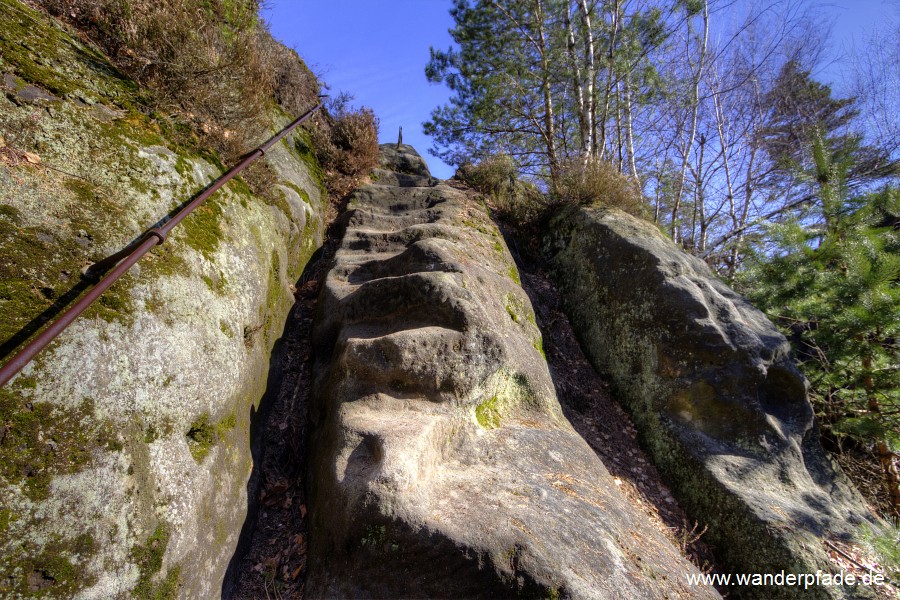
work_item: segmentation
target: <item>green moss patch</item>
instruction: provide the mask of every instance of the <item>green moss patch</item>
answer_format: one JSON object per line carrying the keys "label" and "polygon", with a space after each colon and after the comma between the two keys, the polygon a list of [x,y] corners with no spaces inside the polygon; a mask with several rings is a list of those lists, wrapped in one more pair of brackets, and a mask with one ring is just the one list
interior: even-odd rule
{"label": "green moss patch", "polygon": [[41,598],[69,598],[79,591],[95,583],[96,579],[88,574],[83,567],[84,560],[96,551],[96,543],[90,535],[83,534],[70,541],[55,535],[41,545],[40,552],[33,543],[26,541],[17,543],[17,556],[4,556],[0,565],[0,595],[5,598],[14,597]]}
{"label": "green moss patch", "polygon": [[17,74],[27,82],[40,86],[59,96],[63,96],[78,88],[71,80],[60,76],[58,71],[45,63],[53,64],[61,59],[61,47],[67,42],[59,31],[48,25],[46,17],[22,3],[9,0],[0,0],[0,53],[5,61],[13,65]]}
{"label": "green moss patch", "polygon": [[168,600],[177,598],[180,581],[180,568],[176,567],[169,570],[166,576],[162,578],[156,577],[163,567],[163,559],[170,537],[170,532],[167,525],[160,523],[144,544],[135,546],[132,550],[132,558],[137,565],[140,573],[138,582],[132,593],[134,598],[142,600]]}
{"label": "green moss patch", "polygon": [[164,244],[154,247],[148,255],[140,262],[143,272],[152,277],[180,275],[186,277],[190,276],[192,272],[189,264],[183,256],[183,246],[176,241],[170,240]]}
{"label": "green moss patch", "polygon": [[208,260],[212,261],[214,255],[223,236],[221,221],[223,217],[223,210],[220,203],[212,197],[200,206],[181,223],[181,237],[188,246],[198,251]]}
{"label": "green moss patch", "polygon": [[504,297],[504,306],[511,319],[516,323],[522,325],[529,323],[537,329],[534,313],[528,308],[524,300],[516,294],[508,293]]}
{"label": "green moss patch", "polygon": [[[5,485],[18,487],[27,499],[39,503],[49,497],[53,480],[59,476],[76,473],[89,468],[97,450],[117,451],[121,448],[111,423],[98,419],[92,399],[85,399],[74,409],[62,409],[47,403],[29,401],[23,392],[33,387],[34,382],[20,377],[14,384],[0,389],[0,477]],[[55,534],[38,542],[21,533],[31,531],[36,516],[29,509],[17,504],[11,495],[0,514],[0,597],[58,598],[69,597],[94,582],[82,565],[96,550],[94,541],[87,533],[69,539]]]}
{"label": "green moss patch", "polygon": [[493,396],[489,399],[484,401],[476,406],[475,413],[477,422],[485,429],[493,429],[499,427],[501,423],[500,400],[497,396]]}
{"label": "green moss patch", "polygon": [[203,461],[214,446],[220,442],[228,432],[236,426],[236,418],[233,413],[216,423],[211,423],[209,414],[205,413],[192,423],[186,435],[190,451],[194,459],[199,463]]}
{"label": "green moss patch", "polygon": [[124,106],[130,106],[132,96],[136,95],[136,85],[110,65],[102,54],[65,33],[53,19],[21,2],[13,0],[0,0],[0,55],[5,63],[11,65],[19,77],[26,82],[41,87],[60,97],[75,93],[86,96],[105,96]]}
{"label": "green moss patch", "polygon": [[94,451],[98,448],[109,448],[116,443],[113,425],[97,420],[92,399],[84,399],[77,408],[69,410],[59,409],[48,403],[30,402],[5,388],[0,388],[0,469],[0,475],[7,483],[20,486],[24,494],[33,501],[45,500],[49,495],[50,484],[55,476],[79,472],[90,465]]}
{"label": "green moss patch", "polygon": [[528,379],[520,373],[511,373],[503,368],[493,375],[487,385],[490,394],[488,398],[476,405],[474,412],[476,421],[483,429],[493,429],[499,427],[506,416],[514,412],[537,408],[537,401]]}
{"label": "green moss patch", "polygon": [[287,218],[291,219],[293,216],[293,212],[283,190],[273,189],[273,191],[267,196],[273,206],[279,209]]}
{"label": "green moss patch", "polygon": [[97,316],[108,322],[116,321],[129,326],[133,321],[136,307],[131,295],[131,289],[133,282],[133,278],[127,275],[107,290],[85,313],[88,317]]}
{"label": "green moss patch", "polygon": [[19,224],[21,221],[21,212],[16,208],[12,206],[3,204],[5,205],[0,205],[0,218],[6,219],[10,221],[14,224]]}
{"label": "green moss patch", "polygon": [[64,186],[73,193],[78,200],[83,204],[90,204],[94,202],[95,198],[95,186],[89,182],[80,179],[72,178],[66,178],[63,183]]}
{"label": "green moss patch", "polygon": [[230,339],[235,336],[235,332],[227,322],[221,319],[219,323],[220,330],[226,337]]}
{"label": "green moss patch", "polygon": [[264,308],[269,312],[276,307],[281,295],[281,270],[279,253],[273,250],[271,257],[271,268],[267,291],[266,303]]}
{"label": "green moss patch", "polygon": [[207,275],[203,275],[202,278],[207,287],[214,293],[221,296],[226,293],[228,284],[227,279],[224,274],[220,272],[216,272],[211,276]]}
{"label": "green moss patch", "polygon": [[313,179],[319,188],[323,198],[327,195],[325,183],[325,174],[315,154],[310,133],[306,129],[299,128],[292,137],[294,141],[294,145],[289,145],[295,156],[301,160],[306,165],[309,174]]}
{"label": "green moss patch", "polygon": [[512,281],[518,285],[521,285],[520,277],[517,269],[515,265],[510,265],[508,269],[507,274]]}
{"label": "green moss patch", "polygon": [[162,130],[159,124],[140,112],[130,111],[125,117],[103,125],[102,129],[97,132],[114,145],[120,145],[125,144],[145,147],[156,146],[167,146]]}
{"label": "green moss patch", "polygon": [[83,259],[78,247],[73,244],[60,246],[51,234],[36,228],[20,227],[9,221],[0,219],[0,268],[0,342],[5,342],[21,331],[25,326],[35,319],[39,325],[47,321],[41,314],[53,305],[54,301],[78,283],[78,270]]}
{"label": "green moss patch", "polygon": [[309,194],[303,189],[292,182],[285,180],[280,183],[292,189],[308,204],[312,203],[311,202]]}

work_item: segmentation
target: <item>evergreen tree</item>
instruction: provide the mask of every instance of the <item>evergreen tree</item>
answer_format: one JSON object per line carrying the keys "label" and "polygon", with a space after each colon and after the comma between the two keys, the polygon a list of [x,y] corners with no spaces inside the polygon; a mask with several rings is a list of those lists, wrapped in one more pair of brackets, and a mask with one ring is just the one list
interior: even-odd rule
{"label": "evergreen tree", "polygon": [[454,94],[449,103],[433,111],[431,120],[424,124],[425,134],[434,136],[436,149],[431,152],[450,163],[461,164],[472,158],[498,153],[510,155],[526,169],[539,170],[546,166],[553,173],[558,165],[554,88],[559,85],[558,56],[565,51],[565,31],[558,19],[561,14],[561,0],[478,0],[473,4],[466,0],[455,0],[451,12],[456,25],[450,32],[458,47],[443,51],[432,49],[426,75],[431,82],[444,82]]}
{"label": "evergreen tree", "polygon": [[846,175],[851,170],[846,160],[840,161],[818,144],[815,159],[819,195],[826,218],[824,226],[805,227],[796,221],[774,227],[772,245],[758,255],[743,275],[742,282],[750,298],[784,328],[794,345],[801,367],[810,379],[812,396],[821,423],[830,433],[872,450],[880,463],[893,513],[900,517],[900,480],[895,466],[900,445],[900,191],[895,188],[854,196],[847,193]]}
{"label": "evergreen tree", "polygon": [[633,124],[637,108],[649,102],[661,82],[648,55],[667,38],[667,26],[661,9],[644,5],[629,7],[622,0],[455,0],[451,12],[455,25],[450,31],[456,46],[445,51],[433,49],[425,72],[430,82],[443,83],[454,93],[448,104],[435,109],[423,129],[436,140],[432,153],[447,162],[457,165],[494,154],[510,155],[523,173],[549,179],[551,188],[558,179],[562,163],[574,155],[613,160],[621,170],[638,175],[634,148],[639,135]]}
{"label": "evergreen tree", "polygon": [[[759,134],[757,142],[768,154],[774,165],[768,184],[787,190],[789,196],[792,189],[801,195],[808,192],[803,186],[796,186],[796,174],[803,171],[812,171],[823,162],[816,159],[815,153],[823,151],[833,158],[833,164],[845,164],[847,169],[843,176],[844,185],[852,186],[863,185],[889,176],[896,172],[896,167],[885,150],[862,144],[862,135],[850,128],[859,114],[856,98],[834,98],[830,87],[814,80],[809,71],[802,68],[797,61],[791,60],[784,64],[773,86],[766,95],[764,104],[767,116],[766,122]],[[817,179],[829,174],[819,168],[814,186],[821,181]],[[815,145],[822,145],[818,151]]]}

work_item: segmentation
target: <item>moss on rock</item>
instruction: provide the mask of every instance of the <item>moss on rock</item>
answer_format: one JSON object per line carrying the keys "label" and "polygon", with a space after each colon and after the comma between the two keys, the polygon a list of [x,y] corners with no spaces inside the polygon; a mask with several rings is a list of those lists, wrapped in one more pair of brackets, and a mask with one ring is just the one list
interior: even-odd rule
{"label": "moss on rock", "polygon": [[[310,167],[293,144],[303,133],[265,155],[278,186],[294,189],[313,211],[295,214],[275,200],[255,196],[244,182],[235,179],[184,221],[164,245],[156,247],[0,393],[0,597],[211,597],[231,555],[242,524],[249,463],[249,415],[265,390],[269,354],[293,300],[289,287],[323,239],[325,198],[314,157]],[[143,94],[95,51],[47,16],[15,0],[0,0],[0,71],[59,97],[45,110],[0,96],[0,133],[8,146],[40,154],[42,165],[0,166],[0,339],[4,355],[22,343],[88,288],[80,270],[135,240],[223,171],[220,159],[199,147],[198,139],[181,126],[139,111]],[[246,348],[237,332],[248,322],[265,329],[262,342]],[[168,515],[166,528],[154,531],[160,514]],[[149,531],[155,532],[133,552],[132,545]],[[205,514],[210,527],[199,525]]]}
{"label": "moss on rock", "polygon": [[49,403],[24,401],[21,396],[5,387],[0,389],[0,422],[2,426],[2,441],[0,445],[0,477],[9,484],[21,485],[24,495],[33,501],[39,501],[48,497],[50,484],[56,475],[77,472],[89,466],[95,448],[109,448],[115,444],[114,429],[110,423],[97,418],[93,400],[86,398],[74,409],[62,410]]}
{"label": "moss on rock", "polygon": [[169,527],[164,523],[160,523],[143,544],[137,545],[132,549],[132,557],[139,570],[138,582],[133,591],[134,597],[140,600],[173,600],[178,597],[179,586],[181,575],[180,567],[170,568],[163,578],[158,576],[163,567],[165,553],[170,537]]}

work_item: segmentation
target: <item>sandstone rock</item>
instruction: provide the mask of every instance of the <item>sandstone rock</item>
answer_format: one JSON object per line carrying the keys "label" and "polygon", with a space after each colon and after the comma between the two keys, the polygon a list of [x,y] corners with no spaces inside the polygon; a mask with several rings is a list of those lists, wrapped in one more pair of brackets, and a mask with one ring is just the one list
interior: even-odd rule
{"label": "sandstone rock", "polygon": [[[871,519],[859,495],[821,449],[813,412],[806,395],[807,383],[791,361],[789,343],[765,316],[715,277],[703,262],[681,251],[652,225],[617,210],[592,207],[567,207],[551,221],[545,244],[567,311],[593,364],[610,377],[622,401],[629,407],[644,442],[689,514],[710,527],[706,539],[714,545],[725,568],[744,573],[811,572],[831,568],[822,547],[823,536],[848,536],[863,522]],[[740,597],[824,597],[855,592],[833,588],[805,591],[787,587],[744,589]]]}
{"label": "sandstone rock", "polygon": [[430,172],[424,159],[417,153],[413,147],[405,144],[382,144],[380,147],[380,157],[381,167],[386,171],[391,173],[411,175],[411,176],[428,178],[433,183],[437,183],[431,176]]}
{"label": "sandstone rock", "polygon": [[[563,417],[541,349],[541,339],[528,298],[518,284],[518,273],[500,234],[483,207],[471,197],[442,183],[410,187],[405,179],[379,176],[378,181],[392,180],[394,185],[367,185],[355,191],[341,222],[347,229],[321,293],[313,336],[316,350],[313,416],[310,572],[306,590],[310,597],[371,598],[429,597],[462,598],[515,597],[636,598],[717,597],[715,590],[688,587],[684,576],[698,571],[622,497],[602,463]],[[422,159],[410,148],[383,147],[385,167],[406,169],[408,175],[429,184],[430,177]]]}
{"label": "sandstone rock", "polygon": [[[241,182],[232,182],[174,230],[167,243],[151,252],[0,393],[0,598],[32,597],[38,593],[54,598],[215,597],[243,524],[251,459],[248,446],[250,413],[265,391],[269,355],[293,300],[290,287],[322,239],[324,202],[311,170],[289,140],[265,154],[280,186],[268,199],[253,194]],[[43,164],[65,171],[0,165],[0,343],[5,356],[59,304],[68,304],[82,291],[81,268],[124,246],[210,182],[221,168],[164,136],[151,119],[130,108],[138,91],[99,55],[42,13],[14,1],[14,10],[0,9],[0,44],[28,42],[47,68],[22,70],[22,77],[44,75],[52,81],[28,83],[77,90],[55,103],[52,115],[0,98],[0,135],[39,153]],[[117,105],[127,118],[94,119],[99,105]],[[4,69],[17,68],[18,54],[4,54]],[[96,98],[92,106],[77,96]]]}

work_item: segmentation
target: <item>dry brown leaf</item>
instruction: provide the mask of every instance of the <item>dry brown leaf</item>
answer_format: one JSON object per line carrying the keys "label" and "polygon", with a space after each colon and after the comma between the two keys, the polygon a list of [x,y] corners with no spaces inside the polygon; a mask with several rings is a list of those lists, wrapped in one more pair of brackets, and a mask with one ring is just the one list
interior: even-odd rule
{"label": "dry brown leaf", "polygon": [[26,161],[32,164],[38,164],[41,162],[41,158],[36,154],[29,152],[25,152],[24,157]]}

